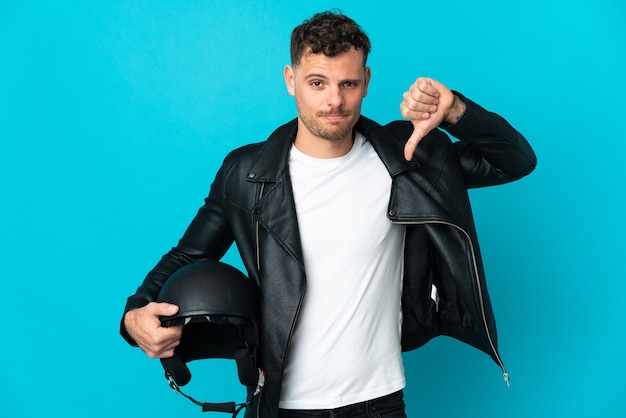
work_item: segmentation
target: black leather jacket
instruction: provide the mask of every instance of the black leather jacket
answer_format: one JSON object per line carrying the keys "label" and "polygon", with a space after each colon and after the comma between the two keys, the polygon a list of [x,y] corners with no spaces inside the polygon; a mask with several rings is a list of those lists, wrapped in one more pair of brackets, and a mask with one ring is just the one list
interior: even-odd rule
{"label": "black leather jacket", "polygon": [[[461,141],[452,142],[444,132],[436,128],[420,142],[412,161],[408,162],[403,158],[403,147],[413,128],[409,121],[398,121],[382,126],[362,116],[354,128],[368,139],[382,160],[393,179],[387,217],[394,222],[406,224],[405,263],[402,304],[403,312],[403,351],[416,349],[437,335],[449,335],[486,352],[507,374],[497,349],[496,326],[487,290],[467,189],[506,183],[529,174],[536,166],[536,158],[528,142],[502,118],[486,110],[465,98],[467,109],[461,120],[446,130]],[[291,338],[306,288],[306,280],[292,188],[287,164],[289,151],[298,127],[295,119],[277,129],[266,141],[237,149],[227,156],[217,174],[207,198],[177,246],[164,256],[127,303],[126,311],[143,306],[155,298],[163,282],[182,265],[201,259],[220,259],[234,242],[238,249],[248,275],[260,285],[262,317],[261,348],[262,365],[267,374],[266,386],[256,408],[248,409],[246,416],[276,417],[282,376]],[[436,303],[430,296],[433,284],[437,288],[440,300]],[[122,334],[130,343],[134,343],[122,326]]]}

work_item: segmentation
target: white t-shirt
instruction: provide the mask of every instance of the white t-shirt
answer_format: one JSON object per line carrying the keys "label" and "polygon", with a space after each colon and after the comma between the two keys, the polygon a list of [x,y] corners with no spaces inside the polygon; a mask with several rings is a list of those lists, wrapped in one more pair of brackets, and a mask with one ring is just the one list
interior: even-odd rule
{"label": "white t-shirt", "polygon": [[279,407],[286,409],[331,409],[384,396],[404,388],[405,380],[401,354],[401,304],[404,234],[404,226],[391,224],[386,215],[391,187],[391,178],[377,154],[361,134],[357,134],[351,152],[339,158],[327,159],[311,158],[292,146],[289,163],[303,250],[307,281],[305,295],[288,355]]}

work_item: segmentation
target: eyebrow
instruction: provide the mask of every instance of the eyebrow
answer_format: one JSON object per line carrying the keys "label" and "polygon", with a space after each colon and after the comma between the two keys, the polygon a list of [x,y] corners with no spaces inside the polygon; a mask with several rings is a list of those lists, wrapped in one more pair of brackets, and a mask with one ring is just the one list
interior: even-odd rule
{"label": "eyebrow", "polygon": [[[316,73],[312,73],[304,77],[306,79],[316,78],[320,78],[328,80],[329,79],[326,75]],[[358,83],[362,80],[359,78],[352,79],[350,78],[346,78],[348,79],[341,80],[340,83],[341,84],[348,82],[354,83]]]}
{"label": "eyebrow", "polygon": [[312,73],[314,74],[307,74],[309,75],[305,76],[305,79],[314,78],[321,78],[328,79],[328,77],[322,74]]}

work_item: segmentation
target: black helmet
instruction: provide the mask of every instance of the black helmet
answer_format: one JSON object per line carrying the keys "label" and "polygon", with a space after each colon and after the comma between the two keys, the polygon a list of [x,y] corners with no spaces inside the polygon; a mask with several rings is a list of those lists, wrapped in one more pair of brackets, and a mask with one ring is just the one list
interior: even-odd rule
{"label": "black helmet", "polygon": [[[258,291],[254,282],[232,266],[213,260],[206,260],[193,263],[183,267],[170,276],[160,290],[157,301],[175,304],[180,308],[175,316],[160,317],[163,326],[184,325],[180,345],[176,347],[173,357],[161,359],[165,374],[172,388],[202,407],[204,411],[234,412],[234,417],[243,408],[248,406],[254,397],[261,391],[264,381],[264,376],[258,365],[259,313]],[[236,359],[239,379],[244,386],[257,388],[249,400],[238,408],[234,402],[221,404],[201,403],[181,392],[179,387],[187,384],[192,377],[186,363],[196,360],[209,358]]]}

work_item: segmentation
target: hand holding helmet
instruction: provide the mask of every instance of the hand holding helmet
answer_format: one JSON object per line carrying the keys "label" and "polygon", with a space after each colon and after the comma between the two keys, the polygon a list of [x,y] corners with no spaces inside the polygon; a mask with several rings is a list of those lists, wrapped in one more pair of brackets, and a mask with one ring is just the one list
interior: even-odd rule
{"label": "hand holding helmet", "polygon": [[129,334],[135,341],[140,348],[151,358],[166,358],[174,356],[174,350],[180,343],[183,327],[179,326],[166,327],[162,326],[161,317],[174,315],[178,313],[179,309],[176,304],[152,302],[143,307],[126,312],[124,319],[124,325]]}

